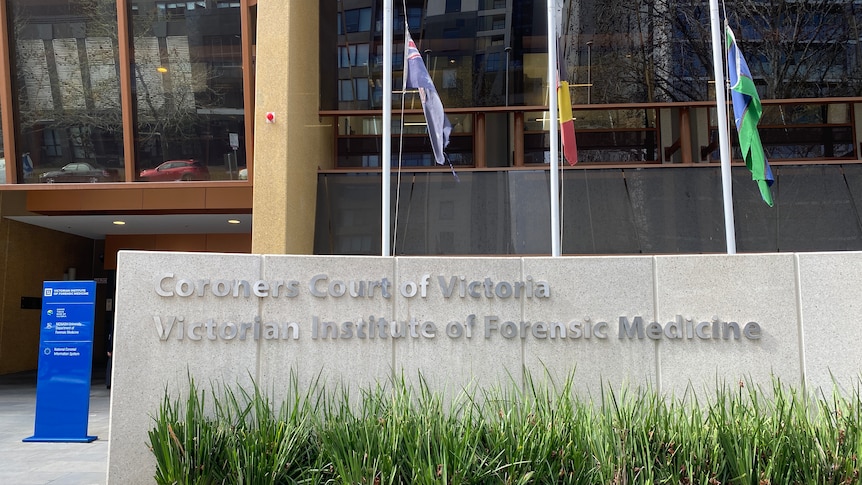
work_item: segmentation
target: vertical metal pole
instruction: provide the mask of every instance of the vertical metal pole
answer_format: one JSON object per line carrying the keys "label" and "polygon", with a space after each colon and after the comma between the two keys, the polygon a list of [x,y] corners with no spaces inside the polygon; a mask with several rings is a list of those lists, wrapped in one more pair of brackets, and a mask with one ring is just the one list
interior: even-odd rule
{"label": "vertical metal pole", "polygon": [[720,21],[720,14],[717,0],[710,0],[711,31],[715,82],[715,88],[721,169],[722,193],[724,213],[727,254],[736,254],[735,227],[733,208],[730,149],[728,132],[727,105],[725,96],[724,61],[723,48],[724,34]]}
{"label": "vertical metal pole", "polygon": [[556,23],[555,0],[547,0],[548,49],[548,67],[549,111],[550,179],[551,254],[554,257],[559,257],[561,253],[559,181],[558,140],[557,89],[557,74]]}
{"label": "vertical metal pole", "polygon": [[510,60],[510,56],[512,49],[511,47],[506,47],[505,50],[506,55],[505,84],[505,106],[509,107],[509,76]]}
{"label": "vertical metal pole", "polygon": [[393,20],[393,0],[384,0],[383,23],[383,79],[382,134],[382,192],[381,197],[382,201],[381,256],[390,256],[390,246],[391,242],[390,229],[390,223],[391,145],[391,124],[392,90]]}
{"label": "vertical metal pole", "polygon": [[591,51],[592,41],[588,41],[586,44],[588,48],[588,68],[587,91],[587,104],[591,104],[591,90],[592,86],[591,73]]}

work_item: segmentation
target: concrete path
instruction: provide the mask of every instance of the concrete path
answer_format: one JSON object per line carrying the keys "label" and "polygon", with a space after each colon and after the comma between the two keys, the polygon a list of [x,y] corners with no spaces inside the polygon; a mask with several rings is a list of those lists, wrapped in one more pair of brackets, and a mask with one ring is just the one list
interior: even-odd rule
{"label": "concrete path", "polygon": [[91,388],[88,427],[88,434],[98,436],[96,441],[89,443],[26,443],[21,440],[33,435],[35,419],[36,381],[35,373],[0,376],[0,484],[17,485],[102,485],[106,483],[110,391],[106,389],[103,380],[94,380]]}

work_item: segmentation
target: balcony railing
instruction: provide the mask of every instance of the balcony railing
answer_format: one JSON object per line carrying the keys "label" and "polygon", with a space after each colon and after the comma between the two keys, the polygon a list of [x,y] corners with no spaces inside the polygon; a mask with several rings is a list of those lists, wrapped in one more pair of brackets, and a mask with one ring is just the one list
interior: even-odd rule
{"label": "balcony railing", "polygon": [[[615,166],[719,163],[716,103],[710,102],[573,106],[580,169]],[[858,139],[862,141],[862,98],[824,98],[820,99],[763,100],[764,111],[759,130],[768,159],[774,164],[807,162],[824,163],[862,161]],[[547,164],[550,152],[547,108],[538,106],[446,110],[454,127],[447,152],[454,164],[465,168],[518,167]],[[373,169],[379,167],[382,120],[380,111],[323,111],[320,115],[335,117],[337,122],[335,167],[341,169]],[[393,150],[393,166],[397,166],[399,152],[405,167],[433,167],[423,119],[420,109],[405,110],[404,136],[401,137],[400,112],[393,112],[393,136],[401,150]],[[740,162],[735,126],[729,127],[734,161]]]}

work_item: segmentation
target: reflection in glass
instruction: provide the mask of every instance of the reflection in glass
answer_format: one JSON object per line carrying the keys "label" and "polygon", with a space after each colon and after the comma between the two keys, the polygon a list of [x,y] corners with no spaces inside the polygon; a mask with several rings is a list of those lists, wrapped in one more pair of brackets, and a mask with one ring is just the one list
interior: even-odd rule
{"label": "reflection in glass", "polygon": [[[380,167],[381,135],[383,129],[382,116],[344,116],[338,117],[337,166],[341,167],[370,168]],[[395,114],[392,126],[393,142],[392,167],[440,167],[434,161],[427,131],[427,124],[423,114],[408,114],[401,118],[400,114]],[[473,153],[472,140],[473,130],[471,114],[453,113],[448,116],[452,127],[446,154],[448,160],[455,166],[469,166],[473,164]]]}
{"label": "reflection in glass", "polygon": [[[132,2],[131,21],[134,46],[133,85],[136,108],[136,148],[138,180],[198,180],[202,178],[217,180],[237,179],[241,168],[246,165],[243,108],[240,3],[209,0],[169,3],[161,1],[141,0]],[[190,169],[167,172],[165,162],[178,162],[194,160],[186,165]],[[161,167],[156,176],[144,171]]]}
{"label": "reflection in glass", "polygon": [[[854,122],[851,118],[852,108],[850,104],[837,102],[827,104],[790,102],[778,104],[771,103],[763,105],[763,116],[757,128],[767,157],[770,161],[785,160],[813,160],[857,159],[857,146],[854,142],[855,134]],[[714,107],[709,107],[710,136],[711,144],[702,148],[702,158],[717,162],[721,159],[717,143],[718,129],[716,125],[717,116]],[[742,160],[738,145],[738,137],[731,136],[732,159]]]}
{"label": "reflection in glass", "polygon": [[[713,59],[708,2],[683,0],[655,1],[608,0],[603,2],[559,1],[558,53],[563,66],[560,76],[573,86],[572,99],[575,104],[597,104],[703,101],[714,99],[711,89]],[[446,108],[498,106],[543,106],[547,89],[547,0],[510,0],[448,1],[406,0],[394,4],[394,45],[403,45],[405,8],[411,31]],[[735,31],[763,99],[782,99],[856,96],[862,87],[862,75],[856,53],[862,12],[854,2],[779,2],[781,8],[751,9],[760,2],[749,1],[727,11],[727,22]],[[338,3],[338,11],[321,17],[321,32],[332,33],[324,42],[342,51],[356,45],[371,44],[369,64],[364,67],[358,51],[350,65],[331,56],[321,67],[321,80],[331,76],[344,81],[362,79],[372,84],[380,79],[382,60],[382,0],[359,0]],[[325,109],[369,109],[363,99],[341,97],[335,88],[322,94]],[[393,69],[399,71],[401,52],[393,50]],[[370,14],[377,11],[376,21],[372,26]]]}
{"label": "reflection in glass", "polygon": [[65,0],[46,0],[38,2],[27,0],[9,0],[13,53],[13,70],[17,75],[14,94],[18,99],[16,116],[18,135],[18,178],[22,183],[45,182],[100,182],[120,180],[123,172],[121,115],[118,74],[117,14],[115,0],[91,0],[72,2]]}

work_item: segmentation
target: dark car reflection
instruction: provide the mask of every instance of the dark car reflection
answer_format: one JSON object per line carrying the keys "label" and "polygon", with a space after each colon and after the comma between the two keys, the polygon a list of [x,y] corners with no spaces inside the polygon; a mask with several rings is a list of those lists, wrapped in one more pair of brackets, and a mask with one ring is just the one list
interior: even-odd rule
{"label": "dark car reflection", "polygon": [[109,169],[97,167],[89,163],[81,162],[67,164],[60,169],[43,173],[39,175],[40,182],[47,183],[80,183],[115,182],[120,181],[120,175],[118,169]]}
{"label": "dark car reflection", "polygon": [[139,178],[143,181],[173,181],[210,180],[210,175],[206,166],[196,160],[189,159],[187,160],[173,160],[167,161],[152,169],[147,169],[140,172]]}

